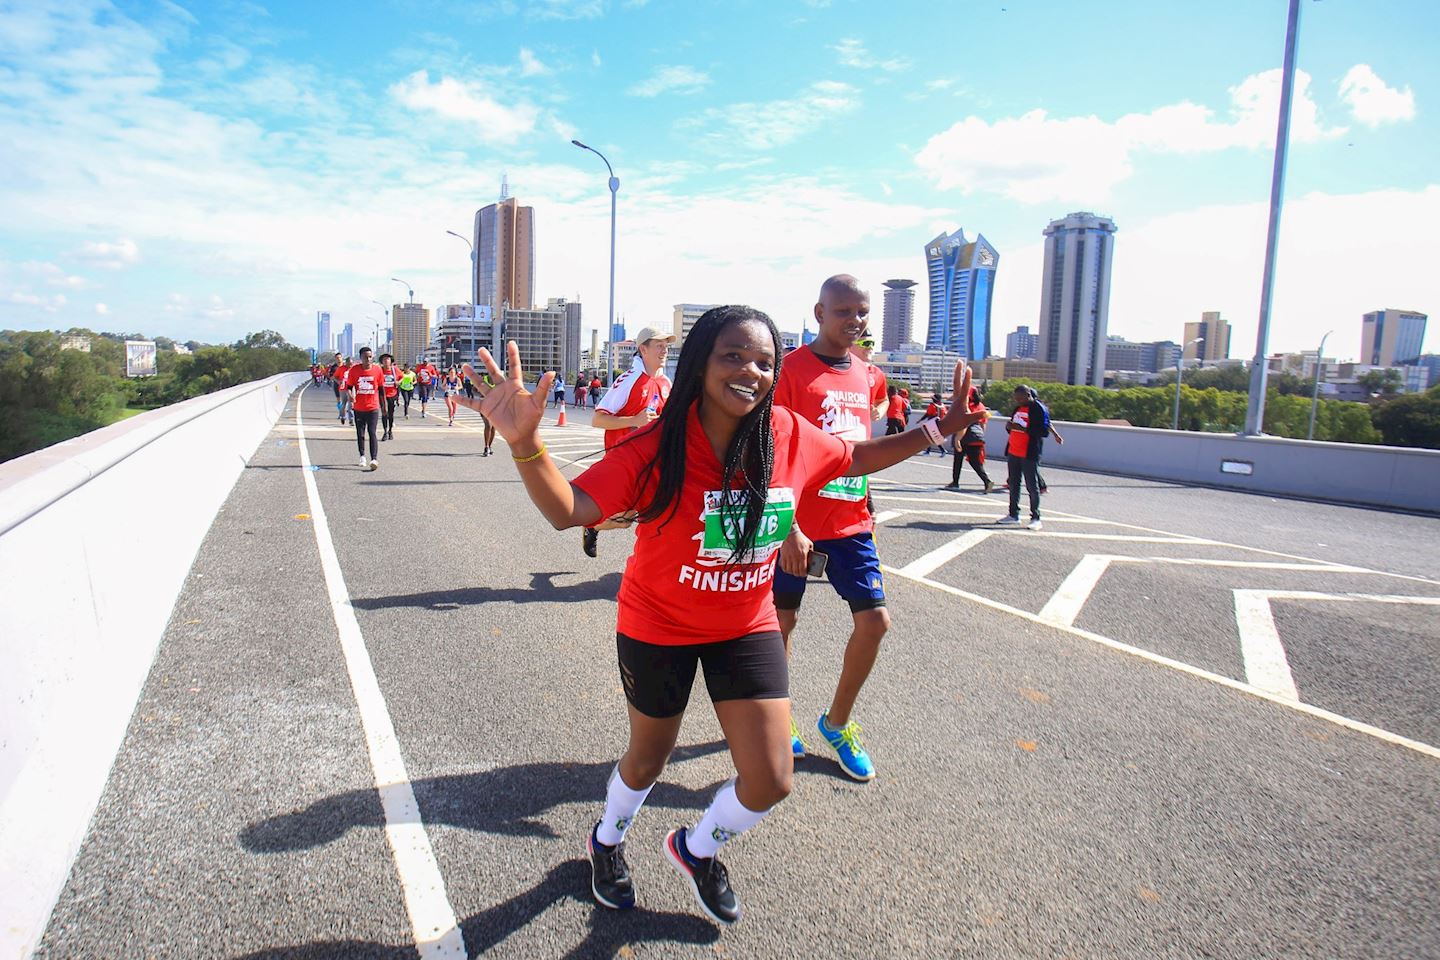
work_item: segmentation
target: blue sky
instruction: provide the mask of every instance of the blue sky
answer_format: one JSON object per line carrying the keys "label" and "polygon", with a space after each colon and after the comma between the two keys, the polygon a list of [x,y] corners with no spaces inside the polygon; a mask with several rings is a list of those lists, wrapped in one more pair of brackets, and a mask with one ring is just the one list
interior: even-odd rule
{"label": "blue sky", "polygon": [[[502,173],[537,216],[539,295],[581,298],[588,326],[603,326],[608,276],[608,201],[603,164],[568,143],[577,136],[607,153],[621,179],[617,308],[631,328],[668,321],[674,302],[752,302],[796,330],[825,275],[853,271],[877,292],[884,278],[924,276],[923,244],[943,229],[983,233],[1001,252],[995,304],[995,345],[1018,324],[1038,325],[1041,233],[1048,220],[1085,208],[1118,222],[1110,331],[1138,339],[1174,338],[1203,310],[1219,309],[1235,326],[1233,356],[1252,354],[1286,4],[1281,0],[1079,3],[1031,0],[963,3],[659,0],[567,0],[295,4],[130,2],[0,3],[0,328],[88,327],[224,342],[268,326],[310,347],[316,309],[367,330],[407,280],[427,305],[466,300],[469,253],[446,229],[468,234],[475,209],[495,199]],[[1420,0],[1303,0],[1297,98],[1271,347],[1306,349],[1333,328],[1329,352],[1358,354],[1360,313],[1386,305],[1433,312],[1440,302],[1432,224],[1440,221],[1433,38],[1440,34],[1440,5]]]}

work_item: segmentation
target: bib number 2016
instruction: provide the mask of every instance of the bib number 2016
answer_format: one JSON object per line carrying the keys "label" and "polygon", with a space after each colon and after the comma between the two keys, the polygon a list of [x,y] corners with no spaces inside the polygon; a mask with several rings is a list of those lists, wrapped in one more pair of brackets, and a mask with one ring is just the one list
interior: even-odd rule
{"label": "bib number 2016", "polygon": [[[704,526],[699,557],[727,559],[731,556],[746,521],[747,494],[743,491],[708,491],[705,495]],[[771,488],[768,493],[767,502],[759,519],[753,548],[738,560],[742,563],[761,563],[770,558],[788,536],[794,521],[794,496],[791,488]]]}

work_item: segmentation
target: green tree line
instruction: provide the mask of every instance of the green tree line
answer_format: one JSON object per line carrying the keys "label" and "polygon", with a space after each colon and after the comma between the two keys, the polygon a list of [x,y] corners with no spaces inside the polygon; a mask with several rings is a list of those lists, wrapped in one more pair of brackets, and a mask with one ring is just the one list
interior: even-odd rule
{"label": "green tree line", "polygon": [[[1320,399],[1316,415],[1314,439],[1355,443],[1377,443],[1440,449],[1440,384],[1420,394],[1400,395],[1378,392],[1369,403]],[[982,396],[987,407],[1007,413],[1012,405],[1011,394],[1017,385],[1034,386],[1056,420],[1093,423],[1103,419],[1123,420],[1140,427],[1169,428],[1172,424],[1175,389],[1172,381],[1168,387],[1128,387],[1117,389],[1015,380],[993,381],[984,385]],[[1181,387],[1180,426],[1183,430],[1230,433],[1243,430],[1249,398],[1243,388],[1225,389],[1214,386],[1193,387],[1188,373]],[[1264,430],[1267,435],[1305,439],[1311,410],[1310,391],[1290,392],[1273,386],[1267,391]]]}
{"label": "green tree line", "polygon": [[[151,339],[138,334],[98,333],[76,328],[62,334],[46,331],[0,331],[0,460],[8,460],[107,425],[143,409],[159,407],[279,373],[308,368],[309,352],[295,347],[274,331],[255,332],[231,345],[207,345],[192,341],[190,354],[174,353],[174,341],[157,336],[157,376],[131,379],[124,376],[124,341]],[[90,352],[61,349],[62,338],[71,335],[90,337]]]}

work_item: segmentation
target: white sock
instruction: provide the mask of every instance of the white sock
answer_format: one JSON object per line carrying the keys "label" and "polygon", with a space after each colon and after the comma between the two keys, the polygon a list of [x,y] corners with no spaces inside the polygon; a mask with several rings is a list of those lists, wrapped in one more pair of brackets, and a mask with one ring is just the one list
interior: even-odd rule
{"label": "white sock", "polygon": [[714,857],[725,843],[755,826],[768,815],[769,811],[753,811],[745,807],[737,798],[733,779],[722,786],[697,825],[686,833],[685,844],[692,856],[703,859]]}
{"label": "white sock", "polygon": [[623,841],[624,835],[652,789],[653,784],[641,790],[635,790],[626,785],[616,765],[611,775],[607,787],[605,811],[596,830],[597,839],[603,844],[613,846]]}

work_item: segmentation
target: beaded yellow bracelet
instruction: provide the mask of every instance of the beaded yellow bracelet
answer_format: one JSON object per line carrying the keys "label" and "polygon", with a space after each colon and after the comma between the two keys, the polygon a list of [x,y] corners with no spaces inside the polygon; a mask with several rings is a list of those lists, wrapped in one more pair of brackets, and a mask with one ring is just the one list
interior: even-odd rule
{"label": "beaded yellow bracelet", "polygon": [[512,459],[517,463],[527,463],[538,459],[547,452],[547,448],[543,443],[535,454],[525,457],[515,457],[512,453]]}

